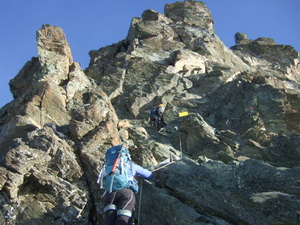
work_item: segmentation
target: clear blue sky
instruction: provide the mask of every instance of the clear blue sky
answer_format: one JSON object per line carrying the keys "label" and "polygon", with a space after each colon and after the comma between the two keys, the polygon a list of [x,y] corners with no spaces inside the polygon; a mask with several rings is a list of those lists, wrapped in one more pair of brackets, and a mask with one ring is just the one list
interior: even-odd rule
{"label": "clear blue sky", "polygon": [[[37,56],[36,31],[41,28],[42,24],[49,24],[61,27],[64,31],[71,48],[74,60],[80,63],[85,70],[89,63],[88,52],[117,42],[125,38],[127,34],[132,17],[141,17],[144,10],[151,9],[163,13],[165,4],[177,2],[173,0],[76,0],[2,0],[0,7],[0,76],[1,82],[0,107],[11,101],[12,97],[8,84],[9,80],[15,77],[28,60]],[[234,44],[234,33],[239,32],[247,33],[249,39],[255,39],[259,37],[267,37],[272,38],[279,44],[292,45],[299,53],[300,49],[300,0],[203,0],[212,13],[216,33],[229,48]]]}

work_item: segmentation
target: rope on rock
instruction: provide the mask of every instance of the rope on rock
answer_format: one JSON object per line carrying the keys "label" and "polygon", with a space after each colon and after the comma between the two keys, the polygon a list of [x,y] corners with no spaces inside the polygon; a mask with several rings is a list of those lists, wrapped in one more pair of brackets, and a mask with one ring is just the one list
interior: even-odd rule
{"label": "rope on rock", "polygon": [[151,171],[152,172],[154,172],[162,169],[178,161],[173,161],[171,162],[170,162],[166,164]]}
{"label": "rope on rock", "polygon": [[139,206],[138,211],[138,224],[140,225],[141,224],[140,221],[140,215],[141,215],[140,211],[141,207],[142,196],[143,182],[143,178],[141,181],[140,190],[139,200],[139,204],[138,208]]}

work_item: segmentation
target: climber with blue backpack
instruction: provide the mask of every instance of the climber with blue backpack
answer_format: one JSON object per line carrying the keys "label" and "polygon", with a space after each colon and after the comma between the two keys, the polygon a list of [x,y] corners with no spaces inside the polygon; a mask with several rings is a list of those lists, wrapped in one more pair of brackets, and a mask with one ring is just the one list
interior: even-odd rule
{"label": "climber with blue backpack", "polygon": [[105,188],[104,198],[105,196],[104,205],[104,213],[105,225],[127,225],[129,220],[132,216],[132,212],[134,208],[135,204],[135,195],[138,191],[138,186],[135,177],[137,175],[147,179],[151,179],[153,175],[150,171],[132,162],[129,150],[128,150],[124,144],[114,146],[108,149],[105,155],[105,162],[103,167],[99,175],[98,179],[98,183],[100,183],[100,188]]}
{"label": "climber with blue backpack", "polygon": [[165,108],[163,104],[158,104],[157,106],[153,107],[154,108],[150,110],[150,121],[153,126],[156,126],[158,131],[162,128],[166,126],[166,122],[165,124],[163,115]]}

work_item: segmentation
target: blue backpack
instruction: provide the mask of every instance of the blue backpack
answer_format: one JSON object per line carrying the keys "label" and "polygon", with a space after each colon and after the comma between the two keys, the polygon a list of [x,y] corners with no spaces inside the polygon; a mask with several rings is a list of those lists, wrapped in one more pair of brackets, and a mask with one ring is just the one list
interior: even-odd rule
{"label": "blue backpack", "polygon": [[149,113],[150,115],[151,120],[156,121],[157,119],[157,108],[152,108],[154,109],[151,109]]}
{"label": "blue backpack", "polygon": [[130,154],[127,148],[123,144],[121,145],[114,146],[108,149],[105,155],[105,161],[104,166],[99,174],[98,183],[100,183],[100,188],[104,187],[107,192],[117,191],[125,187],[131,189],[135,192],[139,191],[138,190],[138,186],[136,181],[133,175],[132,163],[131,159]]}

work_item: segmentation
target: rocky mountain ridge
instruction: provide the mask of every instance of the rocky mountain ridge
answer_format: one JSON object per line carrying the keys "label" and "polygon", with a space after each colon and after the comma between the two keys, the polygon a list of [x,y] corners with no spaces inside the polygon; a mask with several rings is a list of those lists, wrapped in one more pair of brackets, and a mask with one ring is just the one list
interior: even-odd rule
{"label": "rocky mountain ridge", "polygon": [[[236,45],[228,49],[214,32],[212,15],[203,2],[185,1],[166,5],[164,14],[147,9],[140,18],[133,18],[126,38],[113,45],[90,51],[90,65],[85,71],[73,59],[70,48],[62,28],[44,24],[37,32],[38,57],[27,62],[15,78],[9,81],[14,100],[0,110],[0,144],[1,148],[0,167],[0,222],[6,224],[103,224],[101,192],[96,181],[103,162],[104,150],[127,139],[134,161],[151,170],[172,155],[178,158],[183,154],[182,159],[156,172],[154,182],[139,181],[143,186],[140,213],[141,224],[300,224],[299,160],[300,156],[299,121],[300,104],[299,79],[300,72],[299,55],[292,46],[278,45],[271,38],[260,38],[250,41],[244,33],[235,34]],[[166,105],[165,117],[168,126],[160,133],[148,123],[149,109],[158,102]],[[189,111],[189,116],[179,117],[178,112]]]}

